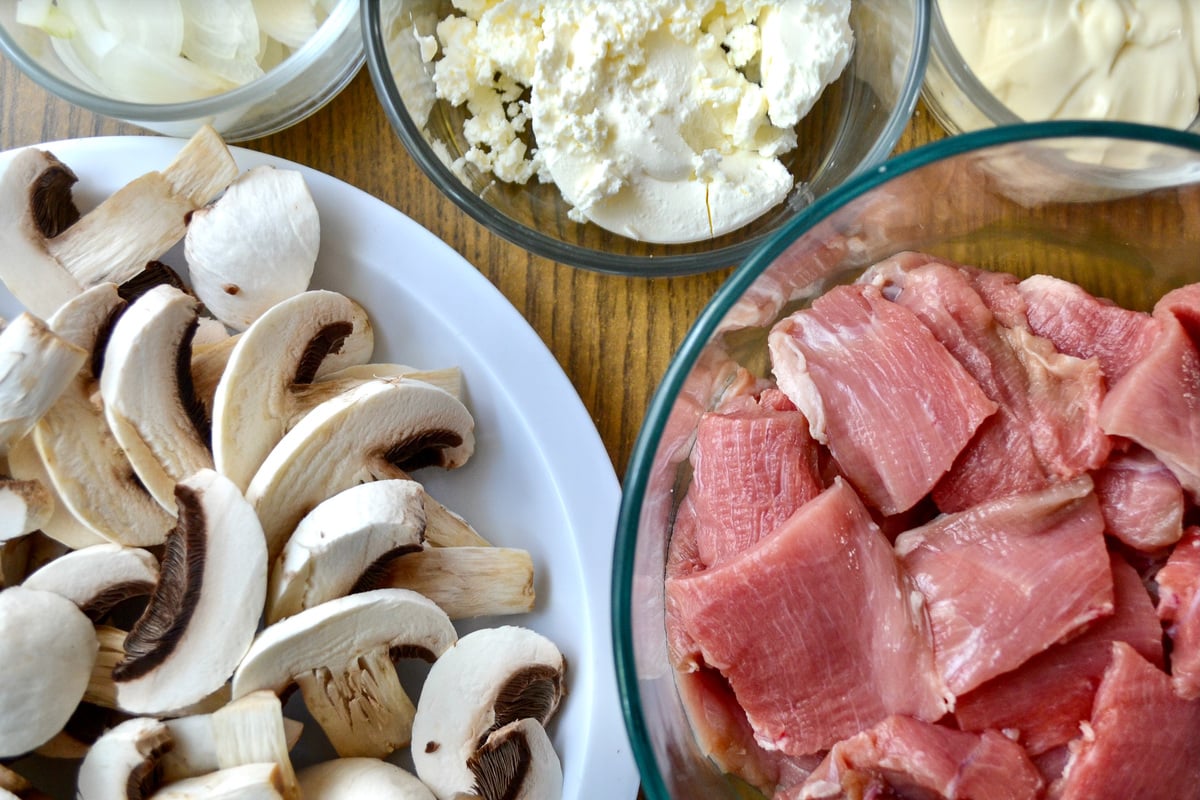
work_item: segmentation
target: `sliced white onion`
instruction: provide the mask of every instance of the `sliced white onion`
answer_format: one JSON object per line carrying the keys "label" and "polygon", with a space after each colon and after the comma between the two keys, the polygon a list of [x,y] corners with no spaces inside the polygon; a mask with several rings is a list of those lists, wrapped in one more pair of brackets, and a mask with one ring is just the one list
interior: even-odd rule
{"label": "sliced white onion", "polygon": [[153,52],[132,45],[115,48],[101,60],[97,73],[113,97],[137,102],[152,103],[169,103],[190,101],[210,96],[234,88],[232,84],[217,77],[210,71],[179,55],[169,56]]}
{"label": "sliced white onion", "polygon": [[146,51],[166,55],[179,55],[184,41],[184,20],[180,0],[93,0],[97,9],[101,26],[120,40],[123,46],[134,45]]}
{"label": "sliced white onion", "polygon": [[250,61],[257,64],[260,51],[259,27],[252,0],[180,0],[185,24],[185,33],[181,51],[183,55],[200,64],[216,69],[213,64]]}
{"label": "sliced white onion", "polygon": [[290,48],[299,47],[316,32],[320,21],[312,0],[253,0],[260,29],[268,35]]}

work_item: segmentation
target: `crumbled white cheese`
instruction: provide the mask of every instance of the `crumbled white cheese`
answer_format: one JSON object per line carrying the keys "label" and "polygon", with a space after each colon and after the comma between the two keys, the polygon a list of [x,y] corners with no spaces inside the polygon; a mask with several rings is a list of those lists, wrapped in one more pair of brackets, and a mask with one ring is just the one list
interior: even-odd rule
{"label": "crumbled white cheese", "polygon": [[[571,215],[637,239],[659,242],[683,242],[718,236],[742,226],[785,199],[794,179],[778,158],[797,146],[795,125],[848,64],[853,45],[848,0],[616,0],[587,4],[532,0],[454,0],[459,14],[442,19],[437,28],[441,56],[433,66],[438,96],[470,113],[464,132],[471,147],[461,160],[506,181],[525,182],[534,176],[555,183],[572,208]],[[437,54],[423,47],[423,56],[431,61]]]}

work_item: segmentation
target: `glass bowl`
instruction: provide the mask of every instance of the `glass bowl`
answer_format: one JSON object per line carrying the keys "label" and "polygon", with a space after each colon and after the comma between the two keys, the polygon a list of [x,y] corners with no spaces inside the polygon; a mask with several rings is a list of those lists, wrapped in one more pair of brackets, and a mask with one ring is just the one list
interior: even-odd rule
{"label": "glass bowl", "polygon": [[785,158],[795,183],[786,200],[730,234],[685,244],[650,244],[610,232],[593,223],[574,222],[556,186],[533,179],[524,184],[502,182],[472,166],[456,169],[451,165],[470,148],[463,133],[466,111],[434,96],[431,62],[422,59],[421,44],[432,44],[437,22],[453,9],[449,0],[365,0],[363,19],[368,63],[378,96],[405,147],[434,183],[470,216],[490,230],[533,253],[565,264],[610,273],[649,276],[696,273],[735,265],[807,205],[849,177],[877,165],[890,154],[913,111],[923,75],[929,14],[928,0],[853,0],[851,23],[857,42],[851,61],[839,79],[828,88],[798,128],[802,144]]}
{"label": "glass bowl", "polygon": [[185,102],[154,104],[122,101],[98,94],[67,69],[56,53],[45,32],[15,22],[15,3],[0,4],[0,50],[34,81],[52,94],[89,111],[136,125],[161,134],[187,138],[205,124],[213,126],[228,142],[244,141],[277,132],[313,114],[340,92],[361,68],[365,58],[362,44],[358,0],[336,0],[317,32],[261,78],[217,95]]}
{"label": "glass bowl", "polygon": [[[1200,136],[1161,128],[1102,122],[1049,122],[994,128],[944,139],[898,156],[825,195],[793,219],[732,274],[698,318],[669,367],[651,403],[625,475],[614,553],[613,603],[615,656],[627,725],[647,796],[652,800],[698,797],[761,797],[749,784],[728,776],[705,753],[693,732],[667,648],[664,578],[675,513],[691,482],[689,456],[700,415],[747,381],[771,376],[765,336],[776,321],[807,305],[833,285],[854,280],[868,265],[905,250],[923,251],[964,264],[1026,276],[1038,272],[1075,281],[1095,295],[1144,311],[1169,289],[1200,280]],[[1093,167],[1062,159],[1063,149],[1097,147],[1138,149],[1152,163],[1173,164],[1176,170],[1127,170],[1129,188],[1114,197],[1104,191],[1085,200],[1066,199],[1046,188],[1060,182],[1078,188],[1095,178]],[[773,779],[769,772],[755,776],[760,785]]]}
{"label": "glass bowl", "polygon": [[[930,11],[929,56],[925,79],[921,94],[931,114],[947,132],[954,134],[992,127],[1045,120],[1022,119],[1000,100],[975,74],[954,41],[941,12],[939,0],[932,0]],[[1185,129],[1191,132],[1200,132],[1200,114]],[[1050,82],[1055,79],[1051,74],[1044,77]]]}

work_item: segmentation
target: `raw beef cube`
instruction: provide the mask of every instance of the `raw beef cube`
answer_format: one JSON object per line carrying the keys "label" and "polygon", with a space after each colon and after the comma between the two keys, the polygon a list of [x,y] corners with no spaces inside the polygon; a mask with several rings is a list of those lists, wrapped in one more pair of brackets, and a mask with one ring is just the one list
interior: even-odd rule
{"label": "raw beef cube", "polygon": [[1095,357],[1109,385],[1113,385],[1135,364],[1145,357],[1157,336],[1159,324],[1151,315],[1119,306],[1107,300],[1094,297],[1077,284],[1047,275],[1034,275],[1019,283],[1019,290],[1026,302],[1026,315],[1030,327],[1036,334],[1052,341],[1059,352],[1085,359]]}
{"label": "raw beef cube", "polygon": [[1163,665],[1162,633],[1151,598],[1135,569],[1118,556],[1111,556],[1115,611],[1113,616],[1097,621],[1076,637],[1051,647],[1014,670],[1000,675],[956,699],[955,715],[960,729],[974,731],[994,729],[1013,733],[1031,755],[1037,756],[1066,744],[1079,735],[1081,723],[1089,718],[1096,689],[1111,658],[1112,641],[1125,641],[1156,665]]}
{"label": "raw beef cube", "polygon": [[1082,625],[1113,612],[1113,581],[1103,535],[1103,519],[1087,476],[1037,492],[993,501],[962,512],[947,515],[898,537],[894,547],[926,600],[931,620],[937,668],[951,691],[958,696],[1011,669],[1076,632]]}
{"label": "raw beef cube", "polygon": [[1158,616],[1167,626],[1167,633],[1172,643],[1171,662],[1172,685],[1180,696],[1189,699],[1200,699],[1200,528],[1189,528],[1156,576],[1159,594]]}
{"label": "raw beef cube", "polygon": [[777,383],[809,420],[813,437],[828,446],[841,471],[865,497],[866,501],[888,515],[903,511],[915,505],[943,475],[983,421],[997,409],[971,377],[912,312],[885,299],[876,287],[867,285],[837,286],[806,308],[777,323],[769,336],[769,348]]}
{"label": "raw beef cube", "polygon": [[822,488],[818,475],[818,446],[809,434],[807,419],[797,410],[771,410],[754,403],[751,408],[723,413],[708,412],[700,419],[692,452],[693,480],[688,492],[697,513],[696,543],[701,562],[712,567],[753,545],[805,503],[819,494]]}
{"label": "raw beef cube", "polygon": [[1011,314],[1020,324],[1010,326],[1001,323],[975,287],[985,284],[993,296],[1003,295],[1000,286],[1008,286],[1015,295],[1015,278],[1003,284],[984,280],[981,271],[935,260],[919,265],[909,262],[903,270],[873,268],[863,277],[885,285],[885,295],[912,311],[968,372],[1000,410],[983,424],[936,489],[933,497],[942,511],[960,511],[983,501],[1044,488],[1052,482],[1072,479],[1103,464],[1111,448],[1110,440],[1099,427],[1097,419],[1103,392],[1103,381],[1097,363],[1059,354],[1048,340],[1033,335],[1017,313]]}
{"label": "raw beef cube", "polygon": [[995,731],[973,734],[901,716],[892,716],[873,728],[836,744],[798,792],[791,795],[801,800],[823,800],[836,798],[899,797],[944,798],[948,800],[1036,800],[1044,786],[1040,774],[1022,747]]}
{"label": "raw beef cube", "polygon": [[1108,434],[1129,438],[1151,451],[1166,465],[1193,499],[1200,499],[1200,355],[1195,338],[1200,335],[1200,283],[1169,292],[1157,303],[1153,313],[1162,328],[1151,347],[1110,390],[1101,407],[1100,424]]}
{"label": "raw beef cube", "polygon": [[666,590],[705,663],[726,677],[763,747],[799,756],[815,753],[897,712],[935,721],[947,712],[949,700],[934,668],[930,638],[919,596],[906,578],[890,546],[853,490],[841,479],[801,508],[772,534],[724,564],[686,577],[668,578]]}
{"label": "raw beef cube", "polygon": [[1140,656],[1129,644],[1114,642],[1112,659],[1098,688],[1088,731],[1071,745],[1072,753],[1062,780],[1052,795],[1064,800],[1193,800],[1200,797],[1200,702],[1185,700],[1176,695],[1166,674]]}
{"label": "raw beef cube", "polygon": [[1096,493],[1100,501],[1107,533],[1135,549],[1152,551],[1175,544],[1183,534],[1184,497],[1181,485],[1171,472],[1150,452],[1135,446],[1129,452],[1114,454],[1105,465],[1093,473]]}

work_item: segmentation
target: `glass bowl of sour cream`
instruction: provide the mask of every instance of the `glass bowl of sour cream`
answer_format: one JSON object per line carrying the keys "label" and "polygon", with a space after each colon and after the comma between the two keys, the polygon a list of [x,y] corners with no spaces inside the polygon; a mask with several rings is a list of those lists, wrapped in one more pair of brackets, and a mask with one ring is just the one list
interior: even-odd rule
{"label": "glass bowl of sour cream", "polygon": [[492,231],[538,255],[569,265],[606,272],[650,276],[694,273],[733,266],[801,210],[844,180],[876,166],[890,154],[911,116],[923,77],[929,19],[928,0],[838,0],[816,3],[609,0],[599,3],[470,3],[447,0],[365,0],[362,13],[367,59],[378,95],[401,140],[424,171],[459,207]]}
{"label": "glass bowl of sour cream", "polygon": [[922,94],[932,114],[951,134],[1026,121],[1089,119],[1129,122],[1200,132],[1200,16],[1191,0],[1104,0],[1100,2],[1053,0],[1032,4],[1019,0],[933,0],[931,12],[930,57]]}
{"label": "glass bowl of sour cream", "polygon": [[[1096,798],[1115,785],[1127,797],[1194,795],[1200,694],[1200,607],[1179,607],[1179,590],[1200,591],[1193,564],[1200,537],[1193,526],[1200,489],[1200,331],[1200,136],[1163,127],[1099,121],[1051,121],[989,128],[953,136],[901,154],[817,199],[734,271],[690,329],[649,406],[623,481],[614,552],[612,598],[615,659],[627,726],[646,797],[802,800],[854,797]],[[1129,191],[1078,197],[1054,187],[1091,185],[1096,164],[1062,159],[1061,152],[1138,150],[1143,165],[1120,169]]]}
{"label": "glass bowl of sour cream", "polygon": [[264,136],[299,122],[322,107],[347,85],[364,63],[358,0],[286,0],[270,3],[216,3],[175,0],[20,0],[0,4],[0,50],[37,84],[74,105],[166,135],[188,137],[205,124],[214,127],[226,141],[235,142]]}

